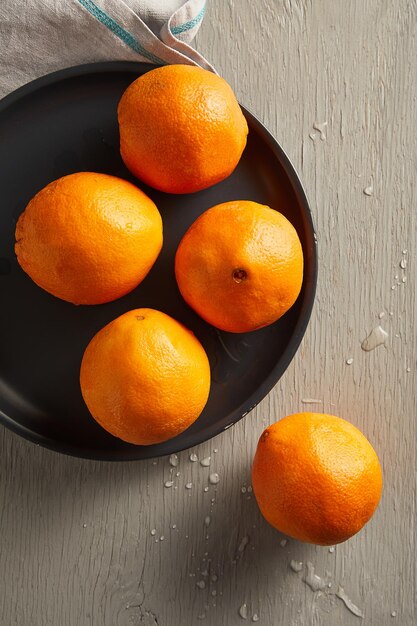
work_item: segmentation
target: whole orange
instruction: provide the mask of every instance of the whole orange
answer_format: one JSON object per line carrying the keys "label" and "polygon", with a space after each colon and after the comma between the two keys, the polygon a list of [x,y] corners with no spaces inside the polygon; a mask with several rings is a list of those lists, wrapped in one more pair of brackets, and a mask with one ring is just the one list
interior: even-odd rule
{"label": "whole orange", "polygon": [[262,514],[271,525],[285,534],[302,541],[323,545],[330,545],[344,541],[359,531],[372,516],[380,499],[382,488],[382,473],[376,452],[363,434],[350,423],[336,416],[313,413],[302,413],[289,416],[268,427],[261,435],[253,462],[252,477],[254,492]]}
{"label": "whole orange", "polygon": [[80,379],[82,394],[89,410],[96,421],[111,434],[133,444],[146,445],[159,443],[175,437],[191,425],[200,415],[208,399],[210,384],[210,368],[207,356],[202,346],[191,331],[169,316],[156,310],[142,308],[127,312],[110,323],[97,333],[86,348],[81,364]]}
{"label": "whole orange", "polygon": [[303,278],[303,252],[296,230],[282,214],[266,206],[248,201],[233,201],[214,206],[202,214],[191,226],[184,236],[177,250],[175,262],[175,272],[180,291],[187,303],[207,322],[224,331],[237,332],[252,331],[272,323],[282,316],[294,303],[299,295]]}
{"label": "whole orange", "polygon": [[19,264],[35,283],[58,298],[77,304],[98,304],[114,300],[128,293],[142,281],[154,263],[162,247],[162,221],[158,210],[152,200],[130,182],[108,175],[88,172],[80,172],[63,177],[49,184],[36,194],[17,221],[15,250]]}
{"label": "whole orange", "polygon": [[132,83],[123,94],[118,107],[121,155],[126,165],[133,174],[149,185],[165,192],[174,193],[189,193],[204,189],[228,177],[235,168],[245,147],[248,130],[245,118],[231,88],[225,80],[211,72],[198,67],[185,65],[168,65],[147,72]]}

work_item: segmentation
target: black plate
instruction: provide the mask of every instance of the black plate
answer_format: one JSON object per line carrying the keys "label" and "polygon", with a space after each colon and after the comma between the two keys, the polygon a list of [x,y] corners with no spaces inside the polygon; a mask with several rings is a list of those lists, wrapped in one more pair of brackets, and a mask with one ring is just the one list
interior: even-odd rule
{"label": "black plate", "polygon": [[[185,196],[173,196],[150,189],[131,176],[121,161],[118,150],[117,103],[124,89],[139,75],[151,69],[149,65],[126,62],[107,62],[66,69],[31,82],[0,101],[0,420],[9,428],[30,440],[55,450],[81,457],[110,460],[130,460],[169,454],[205,441],[232,425],[250,411],[270,390],[284,372],[297,350],[310,318],[315,292],[317,269],[316,241],[307,199],[294,169],[280,146],[254,116],[244,110],[250,128],[248,145],[236,170],[228,179],[205,191]],[[81,170],[109,173],[130,180],[146,191],[160,209],[164,224],[164,244],[162,253],[145,281],[126,297],[105,305],[77,307],[53,297],[37,287],[19,267],[13,251],[16,220],[34,194],[53,179]],[[207,351],[212,366],[212,386],[208,404],[199,419],[183,434],[163,444],[145,447],[131,445],[114,438],[99,427],[89,414],[80,394],[79,369],[83,352],[91,337],[108,322],[124,312],[137,307],[152,307],[168,313],[193,330]],[[197,216],[212,205],[234,199],[252,200],[270,205],[285,214],[296,227],[303,246],[305,262],[304,283],[298,301],[284,317],[272,326],[249,334],[221,333],[205,323],[186,306],[177,289],[173,268],[174,254],[181,237]]]}

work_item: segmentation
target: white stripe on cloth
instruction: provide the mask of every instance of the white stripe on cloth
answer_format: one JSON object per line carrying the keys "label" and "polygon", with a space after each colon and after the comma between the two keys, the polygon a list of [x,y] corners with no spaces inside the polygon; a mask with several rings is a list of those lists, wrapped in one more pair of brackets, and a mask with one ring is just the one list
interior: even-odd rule
{"label": "white stripe on cloth", "polygon": [[[147,51],[167,64],[186,64],[199,65],[204,68],[213,71],[215,70],[204,58],[189,45],[188,41],[192,41],[201,23],[200,19],[194,28],[189,28],[182,33],[187,40],[180,41],[172,32],[170,25],[176,26],[190,23],[201,14],[206,4],[205,0],[189,0],[178,9],[175,13],[164,20],[160,20],[162,24],[159,38],[142,18],[138,12],[129,7],[125,0],[94,0],[94,2],[136,39]],[[150,5],[150,0],[146,2]],[[153,22],[155,28],[155,18]]]}

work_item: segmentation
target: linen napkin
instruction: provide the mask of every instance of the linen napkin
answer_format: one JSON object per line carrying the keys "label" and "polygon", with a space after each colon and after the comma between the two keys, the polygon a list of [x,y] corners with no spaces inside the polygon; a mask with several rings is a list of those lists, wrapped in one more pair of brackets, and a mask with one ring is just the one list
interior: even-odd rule
{"label": "linen napkin", "polygon": [[0,0],[0,98],[30,80],[58,69],[95,61],[118,60],[143,61],[159,65],[178,63],[197,65],[214,72],[213,67],[190,45],[200,26],[206,10],[206,0],[105,0]]}

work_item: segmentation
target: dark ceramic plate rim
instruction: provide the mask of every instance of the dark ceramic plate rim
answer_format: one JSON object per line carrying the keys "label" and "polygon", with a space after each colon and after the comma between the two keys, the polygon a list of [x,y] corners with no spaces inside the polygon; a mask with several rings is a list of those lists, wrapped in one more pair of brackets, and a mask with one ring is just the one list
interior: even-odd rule
{"label": "dark ceramic plate rim", "polygon": [[[165,443],[164,452],[160,452],[154,447],[139,446],[136,451],[132,446],[132,453],[125,451],[122,456],[113,455],[107,450],[101,454],[96,450],[82,449],[69,445],[58,444],[54,439],[41,435],[16,422],[0,409],[0,422],[12,431],[30,441],[53,451],[80,458],[109,461],[130,461],[153,458],[184,450],[209,440],[235,424],[255,408],[260,401],[271,391],[288,367],[298,349],[307,328],[310,319],[315,297],[318,270],[317,253],[317,241],[310,207],[306,194],[299,177],[291,161],[277,141],[254,115],[241,105],[250,127],[254,129],[263,142],[268,146],[283,169],[296,195],[303,214],[303,221],[310,239],[307,243],[309,251],[309,263],[305,265],[302,307],[289,344],[270,373],[248,400],[235,410],[231,418],[220,420],[196,434],[192,444],[181,444],[175,439]],[[111,61],[105,62],[91,63],[67,68],[39,77],[17,89],[0,100],[0,115],[17,101],[46,86],[66,79],[91,73],[124,72],[138,73],[155,68],[154,65],[136,62]]]}

